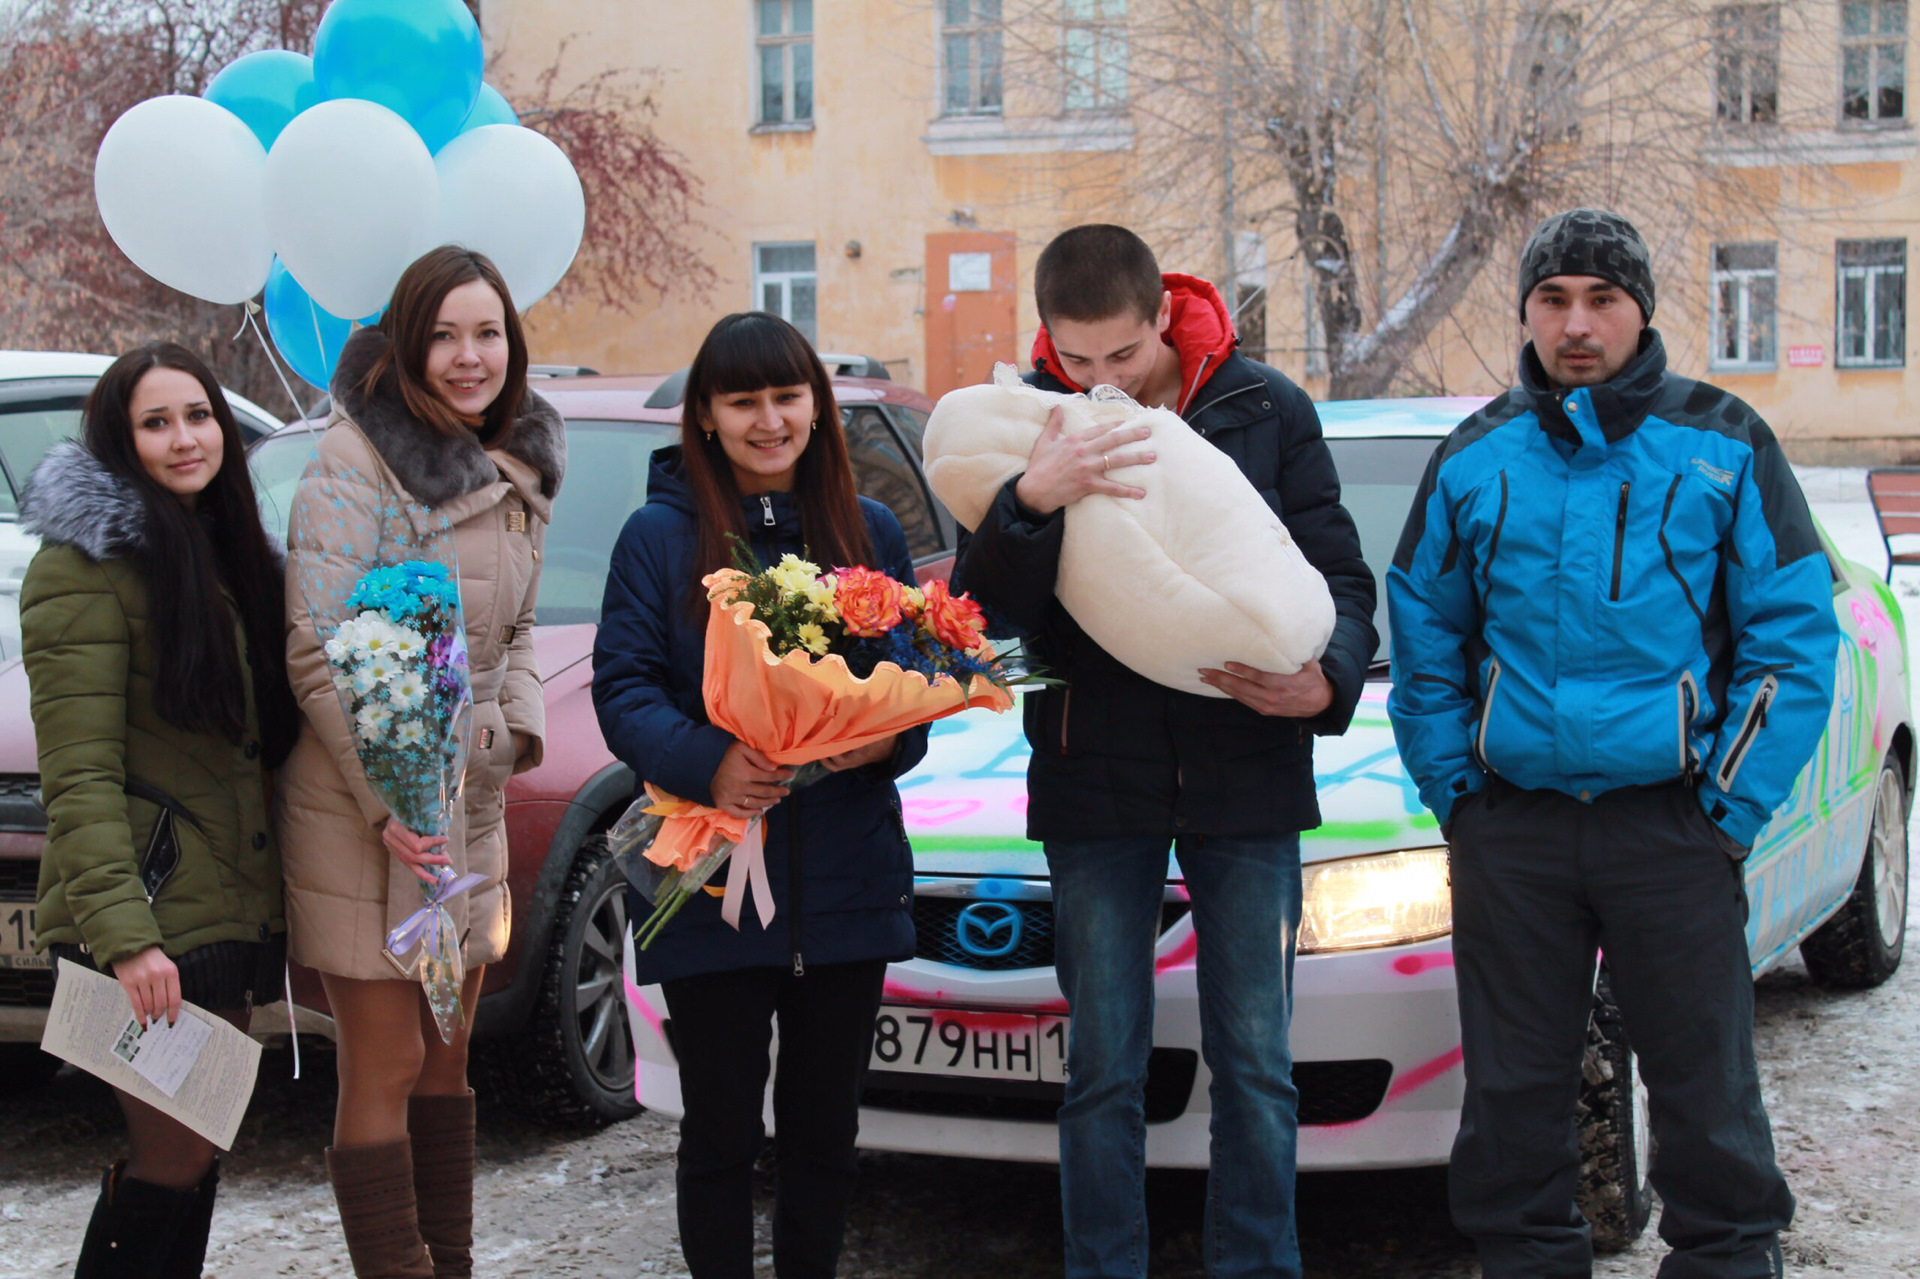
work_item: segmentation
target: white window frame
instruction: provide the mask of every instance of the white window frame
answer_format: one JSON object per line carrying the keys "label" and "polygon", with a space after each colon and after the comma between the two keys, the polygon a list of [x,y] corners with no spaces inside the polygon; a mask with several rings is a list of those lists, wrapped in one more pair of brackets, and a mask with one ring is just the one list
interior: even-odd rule
{"label": "white window frame", "polygon": [[1129,99],[1128,71],[1129,49],[1126,0],[1061,0],[1061,26],[1062,114],[1099,114],[1125,110]]}
{"label": "white window frame", "polygon": [[[819,296],[817,243],[813,241],[773,241],[753,243],[752,309],[769,311],[794,324],[812,342],[817,343]],[[768,270],[763,268],[763,255],[766,250],[803,248],[814,254],[814,268],[810,270]],[[813,288],[815,312],[810,327],[795,318],[793,310],[793,284],[803,281],[809,283]],[[779,306],[767,306],[765,289],[769,285],[779,286]]]}
{"label": "white window frame", "polygon": [[[939,0],[939,115],[948,118],[1001,117],[1004,113],[1005,84],[1003,0]],[[951,91],[957,84],[950,55],[954,42],[963,42],[968,51],[964,105],[955,106]],[[954,4],[964,5],[966,21],[952,22]]]}
{"label": "white window frame", "polygon": [[[1713,8],[1709,17],[1712,49],[1711,69],[1715,121],[1722,127],[1767,127],[1779,123],[1781,64],[1781,19],[1779,3],[1721,5]],[[1722,72],[1731,59],[1739,78],[1737,114],[1723,114]],[[1770,65],[1771,100],[1765,115],[1756,115],[1756,70],[1763,65]]]}
{"label": "white window frame", "polygon": [[[1710,292],[1711,342],[1709,368],[1725,371],[1770,371],[1778,368],[1778,311],[1779,285],[1777,243],[1727,243],[1710,246]],[[1732,267],[1720,265],[1722,250],[1765,248],[1774,255],[1772,267]],[[1733,289],[1733,337],[1739,354],[1731,357],[1724,354],[1728,316],[1721,304],[1723,288]],[[1772,306],[1764,316],[1757,314],[1756,284],[1772,284]]]}
{"label": "white window frame", "polygon": [[[1855,127],[1898,124],[1907,121],[1907,89],[1906,50],[1908,38],[1908,14],[1906,0],[1841,0],[1839,7],[1839,111],[1842,124]],[[1848,54],[1863,49],[1867,58],[1866,88],[1867,115],[1859,116],[1848,114],[1848,84],[1845,66]],[[1892,80],[1888,63],[1896,63],[1902,108],[1898,114],[1878,115],[1880,88]],[[1846,10],[1857,6],[1867,8],[1869,15],[1869,30],[1863,34],[1848,34],[1845,26]],[[1898,32],[1883,31],[1880,25],[1881,15],[1897,5],[1901,12]]]}
{"label": "white window frame", "polygon": [[[751,0],[755,37],[753,82],[756,89],[753,109],[755,128],[812,128],[817,99],[817,80],[813,73],[814,0]],[[781,108],[779,118],[766,118],[766,62],[768,51],[779,52]],[[795,97],[796,84],[795,67],[796,51],[804,48],[808,67],[809,98],[805,116],[797,115]],[[781,31],[775,34],[765,34],[760,31],[762,4],[778,3],[781,15]],[[806,15],[806,30],[795,31],[795,11],[798,6]]]}
{"label": "white window frame", "polygon": [[[1892,368],[1905,366],[1906,318],[1906,239],[1889,237],[1869,240],[1844,240],[1836,242],[1836,368]],[[1846,294],[1850,280],[1862,283],[1865,352],[1857,356],[1849,352],[1846,325]],[[1897,305],[1900,318],[1899,333],[1890,342],[1891,350],[1876,350],[1875,307],[1889,289],[1897,290]],[[1860,253],[1872,254],[1874,245],[1896,245],[1901,259],[1896,263],[1845,263],[1841,259],[1850,246],[1857,246]]]}

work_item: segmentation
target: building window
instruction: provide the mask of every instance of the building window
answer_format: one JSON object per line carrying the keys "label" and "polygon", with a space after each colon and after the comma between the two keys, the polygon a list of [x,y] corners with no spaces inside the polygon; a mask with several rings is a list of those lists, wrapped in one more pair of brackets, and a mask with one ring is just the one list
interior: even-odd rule
{"label": "building window", "polygon": [[811,341],[817,342],[817,282],[815,245],[811,242],[758,244],[754,246],[754,302],[760,309],[788,320]]}
{"label": "building window", "polygon": [[1716,369],[1771,368],[1776,366],[1777,249],[1773,243],[1715,245],[1712,249],[1711,285],[1713,298],[1711,365]]}
{"label": "building window", "polygon": [[1526,37],[1532,52],[1528,81],[1529,107],[1548,136],[1578,136],[1580,97],[1577,74],[1580,15],[1571,12],[1550,11],[1531,15]]}
{"label": "building window", "polygon": [[813,118],[812,0],[755,0],[757,13],[757,52],[759,68],[758,124],[766,125],[810,124]]}
{"label": "building window", "polygon": [[950,116],[1000,115],[1003,103],[1001,0],[943,0],[941,39],[944,88],[943,114]]}
{"label": "building window", "polygon": [[1904,119],[1905,48],[1907,37],[1907,6],[1904,0],[1844,0],[1841,7],[1842,118],[1866,123]]}
{"label": "building window", "polygon": [[1904,365],[1906,239],[1902,239],[1840,240],[1837,245],[1838,365],[1844,367],[1895,366]]}
{"label": "building window", "polygon": [[1712,18],[1717,121],[1738,124],[1769,124],[1777,121],[1780,41],[1779,9],[1777,5],[1740,5],[1714,8]]}
{"label": "building window", "polygon": [[1123,107],[1127,100],[1128,44],[1125,0],[1062,0],[1063,107],[1068,112],[1110,111]]}

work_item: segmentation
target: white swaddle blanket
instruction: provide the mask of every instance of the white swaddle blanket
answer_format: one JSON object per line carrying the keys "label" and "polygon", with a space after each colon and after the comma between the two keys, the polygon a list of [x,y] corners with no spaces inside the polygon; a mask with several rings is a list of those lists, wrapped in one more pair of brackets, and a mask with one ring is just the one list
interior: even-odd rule
{"label": "white swaddle blanket", "polygon": [[1275,673],[1292,673],[1325,650],[1336,618],[1327,583],[1296,546],[1283,523],[1232,460],[1171,411],[1143,408],[1112,387],[1097,387],[1091,395],[1047,393],[1022,384],[1011,365],[999,364],[992,384],[956,389],[941,398],[924,433],[926,475],[935,492],[963,526],[975,530],[1006,481],[1024,471],[1053,405],[1064,406],[1068,432],[1131,422],[1151,426],[1151,441],[1129,449],[1151,448],[1158,456],[1152,465],[1114,469],[1113,479],[1146,490],[1143,500],[1090,494],[1068,507],[1055,591],[1062,604],[1089,636],[1130,669],[1162,685],[1206,696],[1226,696],[1198,679],[1201,667],[1223,669],[1230,660]]}

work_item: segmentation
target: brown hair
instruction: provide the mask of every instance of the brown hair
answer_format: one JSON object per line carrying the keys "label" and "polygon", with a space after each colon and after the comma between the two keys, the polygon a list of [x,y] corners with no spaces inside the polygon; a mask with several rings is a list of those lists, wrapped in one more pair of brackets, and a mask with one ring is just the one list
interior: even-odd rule
{"label": "brown hair", "polygon": [[[503,277],[488,257],[456,245],[444,245],[421,256],[404,271],[377,326],[390,341],[362,380],[361,391],[370,395],[391,370],[409,412],[417,420],[440,435],[457,436],[472,429],[489,448],[503,445],[519,415],[526,392],[527,353],[523,329]],[[476,280],[485,282],[502,300],[509,356],[504,384],[476,427],[434,393],[426,380],[427,354],[442,303],[451,291]]]}
{"label": "brown hair", "polygon": [[1160,268],[1150,247],[1132,230],[1113,224],[1089,224],[1072,228],[1053,238],[1037,259],[1034,277],[1035,304],[1043,324],[1050,325],[1057,319],[1090,323],[1128,314],[1150,323],[1158,318],[1165,290]]}
{"label": "brown hair", "polygon": [[697,579],[734,561],[729,534],[748,539],[740,489],[716,435],[709,435],[708,406],[713,396],[804,384],[811,386],[817,418],[797,465],[794,494],[799,507],[807,554],[824,567],[871,566],[872,549],[829,376],[808,340],[787,321],[764,312],[733,313],[718,321],[704,340],[688,371],[682,417],[682,459],[698,515],[699,530],[695,578],[696,600],[704,609],[704,592]]}

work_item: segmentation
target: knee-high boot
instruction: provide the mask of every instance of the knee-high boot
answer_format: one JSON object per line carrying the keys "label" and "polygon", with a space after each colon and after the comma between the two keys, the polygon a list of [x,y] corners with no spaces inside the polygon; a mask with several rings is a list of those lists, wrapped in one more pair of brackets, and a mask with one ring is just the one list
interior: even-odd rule
{"label": "knee-high boot", "polygon": [[475,1097],[470,1090],[463,1095],[410,1097],[408,1118],[419,1226],[432,1261],[434,1279],[468,1279],[472,1272]]}
{"label": "knee-high boot", "polygon": [[126,1160],[119,1160],[105,1171],[98,1199],[91,1216],[74,1273],[75,1279],[158,1279],[170,1273],[167,1268],[185,1223],[195,1210],[199,1190],[174,1190],[125,1175]]}
{"label": "knee-high boot", "polygon": [[327,1149],[326,1160],[339,1209],[350,1258],[358,1279],[433,1279],[433,1269],[421,1237],[416,1205],[410,1142],[402,1140],[378,1145]]}
{"label": "knee-high boot", "polygon": [[213,1165],[191,1193],[195,1199],[182,1216],[167,1259],[155,1273],[157,1279],[201,1279],[210,1235],[210,1226],[219,1180],[219,1160],[216,1155]]}

